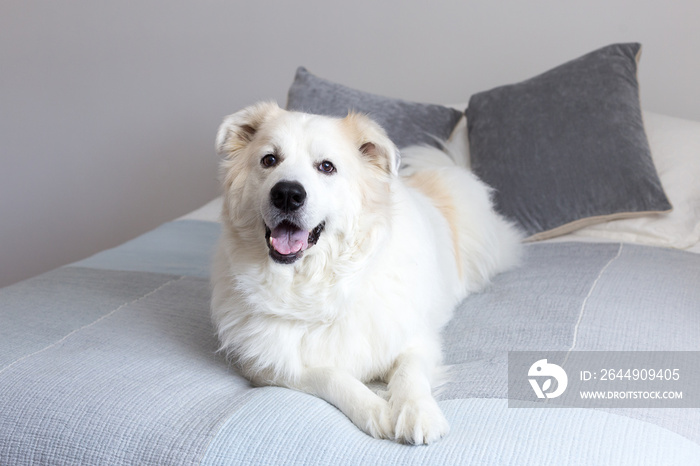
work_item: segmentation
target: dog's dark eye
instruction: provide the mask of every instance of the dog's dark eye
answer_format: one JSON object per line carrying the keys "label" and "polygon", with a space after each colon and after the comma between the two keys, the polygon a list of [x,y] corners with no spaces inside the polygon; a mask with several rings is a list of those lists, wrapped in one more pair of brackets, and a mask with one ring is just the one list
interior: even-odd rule
{"label": "dog's dark eye", "polygon": [[264,168],[268,168],[272,167],[277,164],[278,160],[276,156],[272,154],[266,154],[261,160],[261,164]]}
{"label": "dog's dark eye", "polygon": [[336,169],[332,162],[328,161],[324,161],[319,164],[318,169],[321,172],[325,174],[330,174],[335,173]]}

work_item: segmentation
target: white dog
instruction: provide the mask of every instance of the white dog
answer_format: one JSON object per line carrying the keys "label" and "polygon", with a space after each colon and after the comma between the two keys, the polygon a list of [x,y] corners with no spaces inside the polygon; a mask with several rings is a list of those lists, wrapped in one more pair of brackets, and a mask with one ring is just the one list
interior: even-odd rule
{"label": "white dog", "polygon": [[[313,394],[336,406],[358,427],[372,436],[413,444],[432,443],[446,434],[450,428],[432,394],[441,360],[440,332],[460,300],[483,287],[493,275],[515,264],[521,250],[519,233],[492,210],[488,188],[468,171],[455,165],[447,155],[437,149],[415,148],[406,151],[408,167],[399,174],[399,153],[382,128],[365,116],[353,113],[342,119],[284,111],[271,102],[249,107],[224,119],[217,136],[217,152],[222,156],[221,175],[224,190],[223,233],[216,255],[213,276],[212,314],[222,345],[242,373],[255,384],[283,386]],[[364,384],[375,380],[387,382],[387,391],[376,394]]]}

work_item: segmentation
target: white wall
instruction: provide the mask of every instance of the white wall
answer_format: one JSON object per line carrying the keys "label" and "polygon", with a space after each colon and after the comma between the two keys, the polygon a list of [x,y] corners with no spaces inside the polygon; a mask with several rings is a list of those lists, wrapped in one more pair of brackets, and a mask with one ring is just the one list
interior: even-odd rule
{"label": "white wall", "polygon": [[643,106],[654,111],[700,120],[700,35],[697,31],[700,3],[696,0],[666,2],[602,0],[583,2],[550,1],[462,1],[370,0],[224,1],[143,0],[126,2],[4,0],[0,8],[0,285],[5,285],[115,245],[203,204],[217,194],[214,135],[221,117],[259,99],[277,99],[282,105],[296,66],[303,64],[316,74],[373,93],[426,102],[466,102],[472,93],[529,77],[600,46],[619,41],[641,41],[644,47],[640,71]]}

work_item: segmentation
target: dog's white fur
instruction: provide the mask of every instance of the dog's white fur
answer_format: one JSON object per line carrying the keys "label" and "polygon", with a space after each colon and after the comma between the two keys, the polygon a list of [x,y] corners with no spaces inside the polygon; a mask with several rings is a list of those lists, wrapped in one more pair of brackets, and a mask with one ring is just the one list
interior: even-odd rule
{"label": "dog's white fur", "polygon": [[[217,137],[217,151],[222,157],[221,174],[224,191],[223,232],[216,255],[213,276],[212,314],[222,345],[242,373],[255,384],[289,387],[321,397],[337,407],[362,430],[373,436],[414,444],[434,442],[448,432],[449,426],[432,394],[441,359],[440,332],[460,300],[483,287],[497,273],[517,263],[521,239],[517,231],[493,211],[487,186],[436,148],[411,148],[402,153],[406,168],[399,173],[399,153],[381,127],[363,115],[352,114],[340,119],[284,111],[273,103],[261,103],[225,118]],[[264,233],[277,214],[270,200],[271,188],[281,181],[299,182],[308,194],[296,220],[306,231],[326,222],[317,243],[304,251],[299,259],[289,264],[272,261]],[[364,383],[375,380],[387,381],[387,392],[374,393]],[[276,165],[267,168],[260,161],[268,154],[275,155]],[[331,162],[336,170],[329,175],[319,169],[322,162]]]}

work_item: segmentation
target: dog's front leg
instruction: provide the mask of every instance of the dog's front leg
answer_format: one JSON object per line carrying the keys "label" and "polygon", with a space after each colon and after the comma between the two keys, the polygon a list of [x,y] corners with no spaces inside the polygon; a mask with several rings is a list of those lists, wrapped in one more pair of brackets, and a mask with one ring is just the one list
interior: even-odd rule
{"label": "dog's front leg", "polygon": [[350,419],[355,425],[368,434],[376,438],[385,439],[393,439],[393,427],[391,422],[388,402],[378,396],[359,380],[346,372],[335,368],[325,367],[306,369],[295,388],[314,395],[334,405]]}
{"label": "dog's front leg", "polygon": [[426,352],[414,350],[405,352],[398,357],[393,370],[390,374],[388,382],[388,394],[395,439],[401,442],[411,444],[427,444],[438,440],[448,433],[449,425],[432,394],[431,382],[436,368],[435,358],[426,358]]}

